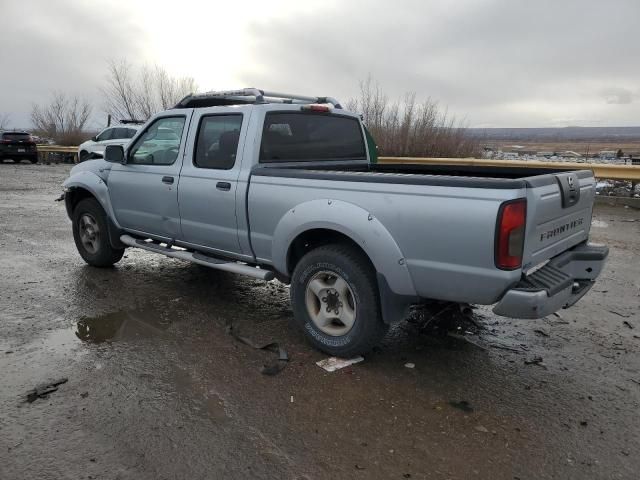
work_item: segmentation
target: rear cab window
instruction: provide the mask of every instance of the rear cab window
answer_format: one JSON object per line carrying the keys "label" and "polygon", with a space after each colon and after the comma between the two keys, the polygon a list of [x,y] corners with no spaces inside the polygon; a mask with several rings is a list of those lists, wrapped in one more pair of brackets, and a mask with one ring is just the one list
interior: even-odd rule
{"label": "rear cab window", "polygon": [[264,123],[260,151],[260,163],[269,163],[301,161],[344,160],[366,160],[366,150],[360,122],[357,118],[331,113],[297,112],[267,112]]}
{"label": "rear cab window", "polygon": [[26,133],[10,132],[4,132],[6,133],[2,133],[2,140],[17,141],[31,141],[31,137],[30,134]]}

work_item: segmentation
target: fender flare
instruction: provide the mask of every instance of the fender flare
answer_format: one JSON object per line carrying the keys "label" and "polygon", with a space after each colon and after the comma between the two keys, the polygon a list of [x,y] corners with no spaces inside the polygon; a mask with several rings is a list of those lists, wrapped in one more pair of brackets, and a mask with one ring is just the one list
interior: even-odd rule
{"label": "fender flare", "polygon": [[90,192],[99,202],[115,225],[119,227],[114,214],[109,195],[107,186],[103,179],[91,171],[81,171],[70,176],[63,184],[63,188],[66,190],[72,190],[76,188],[81,188]]}
{"label": "fender flare", "polygon": [[[81,171],[72,175],[62,183],[66,192],[78,188],[84,189],[93,195],[100,204],[107,214],[108,225],[110,242],[114,248],[123,248],[127,247],[119,240],[122,233],[122,229],[116,220],[110,199],[107,186],[103,179],[91,171]],[[73,213],[69,201],[65,200],[65,204],[68,216],[71,220]]]}
{"label": "fender flare", "polygon": [[315,199],[298,205],[286,212],[275,228],[272,245],[272,259],[274,268],[285,276],[290,276],[287,260],[289,250],[295,238],[306,231],[316,229],[334,230],[350,238],[363,249],[373,264],[378,274],[383,276],[391,293],[405,297],[417,297],[415,287],[402,252],[392,236],[382,223],[369,212],[361,207],[341,200]]}

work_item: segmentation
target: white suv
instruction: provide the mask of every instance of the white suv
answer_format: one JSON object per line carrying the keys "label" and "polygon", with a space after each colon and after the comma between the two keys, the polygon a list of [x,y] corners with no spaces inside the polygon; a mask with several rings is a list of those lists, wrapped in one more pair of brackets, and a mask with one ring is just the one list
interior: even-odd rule
{"label": "white suv", "polygon": [[107,145],[126,145],[139,129],[141,125],[131,124],[119,125],[109,127],[103,130],[98,134],[80,145],[78,151],[78,160],[82,162],[89,159],[92,153],[98,153],[102,156]]}

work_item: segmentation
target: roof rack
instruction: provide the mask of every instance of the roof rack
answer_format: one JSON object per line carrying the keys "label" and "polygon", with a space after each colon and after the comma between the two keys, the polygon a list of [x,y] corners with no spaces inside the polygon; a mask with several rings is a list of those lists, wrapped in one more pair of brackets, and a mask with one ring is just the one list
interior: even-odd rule
{"label": "roof rack", "polygon": [[316,103],[333,105],[337,109],[342,109],[341,104],[335,99],[331,97],[319,97],[296,95],[266,91],[255,88],[244,88],[246,89],[222,91],[211,91],[203,93],[186,95],[174,108],[191,108],[217,106],[276,103],[287,104],[311,104]]}
{"label": "roof rack", "polygon": [[120,122],[120,124],[124,125],[135,124],[142,124],[146,122],[145,120],[131,119],[121,119]]}

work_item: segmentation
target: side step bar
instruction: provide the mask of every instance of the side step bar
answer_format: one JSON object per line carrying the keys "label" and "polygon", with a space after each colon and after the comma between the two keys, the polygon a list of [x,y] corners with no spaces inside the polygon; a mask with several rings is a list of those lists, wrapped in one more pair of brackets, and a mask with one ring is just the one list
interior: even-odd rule
{"label": "side step bar", "polygon": [[261,269],[232,261],[208,256],[198,252],[190,252],[163,246],[157,243],[136,239],[128,235],[122,235],[119,240],[124,244],[131,247],[141,248],[155,253],[159,253],[170,257],[188,261],[211,268],[244,275],[267,281],[274,279],[275,275],[272,271]]}

